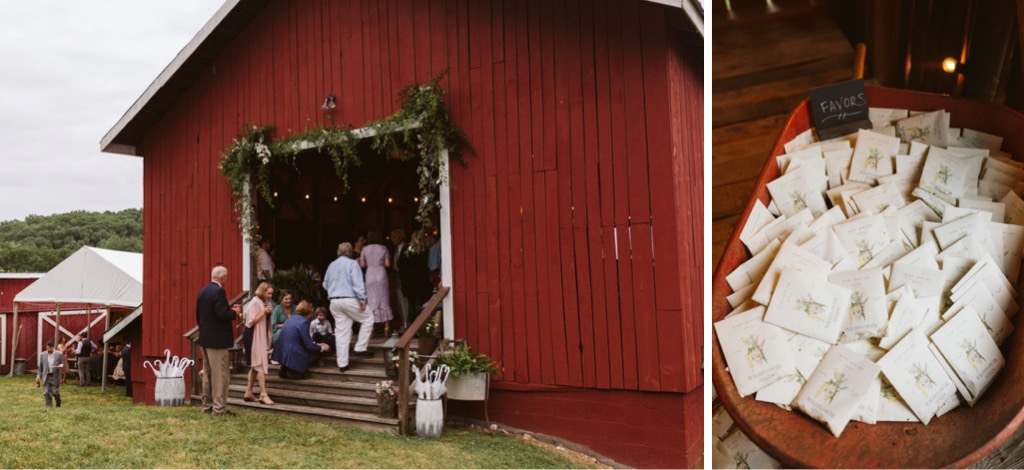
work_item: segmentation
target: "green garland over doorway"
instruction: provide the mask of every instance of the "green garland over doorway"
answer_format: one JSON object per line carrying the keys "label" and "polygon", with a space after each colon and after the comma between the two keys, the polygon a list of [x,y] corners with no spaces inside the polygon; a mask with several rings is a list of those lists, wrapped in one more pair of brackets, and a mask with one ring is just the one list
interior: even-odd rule
{"label": "green garland over doorway", "polygon": [[298,134],[274,139],[274,125],[247,125],[224,152],[219,167],[221,175],[228,178],[241,231],[254,248],[258,237],[253,196],[257,193],[272,207],[274,203],[270,186],[271,164],[286,163],[296,168],[296,158],[300,152],[313,150],[331,159],[337,176],[345,190],[349,189],[348,173],[350,168],[359,166],[361,162],[356,146],[359,139],[370,138],[373,151],[385,158],[391,156],[405,160],[420,157],[417,173],[419,177],[419,203],[415,219],[428,229],[434,229],[430,214],[440,208],[439,190],[445,176],[441,154],[446,148],[452,158],[465,166],[464,152],[475,153],[461,130],[452,123],[450,114],[442,99],[445,92],[438,84],[449,71],[445,70],[425,84],[408,86],[399,93],[401,108],[386,119],[368,122],[357,130],[350,125],[335,126],[332,115],[327,116],[333,125],[315,127]]}

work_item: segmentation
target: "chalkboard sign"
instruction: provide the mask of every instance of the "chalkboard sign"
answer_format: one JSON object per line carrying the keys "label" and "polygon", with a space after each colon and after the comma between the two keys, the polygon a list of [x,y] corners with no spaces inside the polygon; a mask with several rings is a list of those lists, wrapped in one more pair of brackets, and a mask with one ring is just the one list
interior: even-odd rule
{"label": "chalkboard sign", "polygon": [[834,138],[854,132],[858,129],[868,129],[872,127],[868,117],[868,108],[863,79],[856,79],[809,90],[809,101],[814,122],[819,138],[823,140]]}

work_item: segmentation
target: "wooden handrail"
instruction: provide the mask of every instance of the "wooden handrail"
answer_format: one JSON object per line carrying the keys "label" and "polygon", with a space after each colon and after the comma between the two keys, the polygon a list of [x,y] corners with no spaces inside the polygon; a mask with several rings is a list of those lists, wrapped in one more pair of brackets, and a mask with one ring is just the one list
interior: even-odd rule
{"label": "wooden handrail", "polygon": [[408,433],[408,427],[410,387],[411,382],[409,362],[409,350],[408,346],[422,325],[426,322],[427,318],[437,310],[451,289],[445,286],[440,286],[434,295],[427,303],[416,318],[396,344],[394,348],[400,351],[399,358],[397,365],[399,388],[398,402],[399,428],[400,434],[404,435]]}
{"label": "wooden handrail", "polygon": [[[202,393],[201,384],[199,380],[199,375],[200,367],[195,365],[199,363],[198,356],[198,352],[199,326],[197,325],[183,335],[191,341],[190,349],[190,356],[192,360],[196,362],[191,368],[192,395],[198,395]],[[240,302],[248,296],[250,291],[244,290],[228,301],[229,306],[233,305]],[[236,345],[238,340],[236,339]]]}
{"label": "wooden handrail", "polygon": [[[198,341],[198,333],[199,327],[198,325],[186,332],[183,336],[188,338],[194,342]],[[228,301],[229,306],[239,302],[247,296],[248,296],[249,292],[248,290],[244,290]]]}

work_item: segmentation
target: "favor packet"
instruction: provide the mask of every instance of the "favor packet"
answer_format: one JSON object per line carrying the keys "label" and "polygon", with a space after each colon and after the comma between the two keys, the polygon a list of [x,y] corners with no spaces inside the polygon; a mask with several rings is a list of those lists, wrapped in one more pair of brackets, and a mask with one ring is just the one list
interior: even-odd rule
{"label": "favor packet", "polygon": [[830,283],[820,278],[812,277],[798,271],[788,270],[782,272],[763,321],[830,343],[835,344],[838,340],[846,319],[846,311],[850,305],[851,290]]}
{"label": "favor packet", "polygon": [[786,334],[780,327],[763,322],[764,307],[758,307],[716,322],[715,328],[723,354],[740,396],[747,396],[783,378],[793,367],[793,360],[786,342]]}
{"label": "favor packet", "polygon": [[978,316],[971,307],[967,306],[949,320],[931,336],[931,340],[942,354],[976,400],[989,386],[1005,362],[999,348],[986,331]]}
{"label": "favor packet", "polygon": [[844,346],[832,347],[811,375],[795,401],[795,405],[809,416],[825,424],[835,436],[839,437],[856,410],[859,404],[870,391],[872,382],[878,375],[880,368],[870,360]]}
{"label": "favor packet", "polygon": [[922,423],[928,424],[935,415],[940,406],[956,394],[956,389],[928,348],[928,339],[918,330],[912,330],[883,357],[877,362],[882,372]]}

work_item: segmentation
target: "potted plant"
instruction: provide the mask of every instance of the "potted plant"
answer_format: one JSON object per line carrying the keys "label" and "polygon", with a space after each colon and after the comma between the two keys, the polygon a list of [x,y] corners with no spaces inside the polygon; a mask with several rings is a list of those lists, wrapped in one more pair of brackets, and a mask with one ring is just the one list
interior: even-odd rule
{"label": "potted plant", "polygon": [[397,416],[397,392],[393,387],[393,381],[389,380],[377,382],[375,390],[378,406],[379,416],[387,418],[393,418]]}
{"label": "potted plant", "polygon": [[490,375],[501,372],[499,365],[484,354],[476,353],[463,341],[452,349],[439,356],[436,362],[437,367],[444,365],[450,367],[450,375],[447,382],[447,395],[449,399],[478,401],[486,399]]}
{"label": "potted plant", "polygon": [[437,348],[440,339],[438,335],[438,324],[435,317],[431,316],[420,328],[416,333],[416,337],[418,341],[417,351],[420,356],[431,356]]}
{"label": "potted plant", "polygon": [[307,300],[316,305],[323,305],[325,296],[322,286],[322,281],[318,273],[306,266],[299,265],[291,269],[284,269],[276,271],[271,281],[277,292],[286,289],[292,293],[296,304],[301,300]]}

